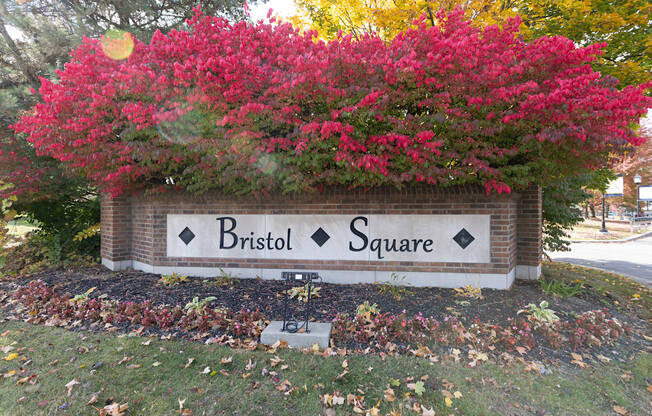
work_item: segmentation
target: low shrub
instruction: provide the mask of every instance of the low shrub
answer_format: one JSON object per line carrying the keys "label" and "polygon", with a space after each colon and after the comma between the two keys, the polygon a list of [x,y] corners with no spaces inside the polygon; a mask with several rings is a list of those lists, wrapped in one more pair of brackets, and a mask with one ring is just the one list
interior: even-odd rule
{"label": "low shrub", "polygon": [[390,280],[382,283],[378,283],[377,286],[378,291],[382,294],[388,294],[392,296],[395,300],[400,301],[404,296],[408,296],[413,293],[412,289],[406,287],[406,283],[404,281],[407,276],[400,276],[396,273],[391,273]]}
{"label": "low shrub", "polygon": [[158,281],[162,284],[166,286],[171,287],[187,282],[188,278],[187,276],[178,274],[179,273],[171,273],[173,274],[166,275],[162,275],[161,279]]}
{"label": "low shrub", "polygon": [[583,288],[581,284],[570,284],[560,280],[551,280],[541,279],[540,281],[541,289],[546,293],[551,295],[555,295],[565,297],[570,297],[578,295],[583,292]]}

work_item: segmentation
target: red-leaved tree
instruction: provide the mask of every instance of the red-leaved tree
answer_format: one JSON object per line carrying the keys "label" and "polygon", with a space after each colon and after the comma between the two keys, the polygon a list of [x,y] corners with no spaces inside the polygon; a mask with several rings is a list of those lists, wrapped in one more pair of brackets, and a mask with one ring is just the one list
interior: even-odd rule
{"label": "red-leaved tree", "polygon": [[619,153],[627,144],[639,145],[644,141],[630,129],[652,103],[643,93],[651,84],[615,89],[615,81],[593,71],[589,64],[601,51],[601,44],[579,49],[565,37],[544,37],[528,44],[519,39],[517,18],[502,27],[474,28],[459,11],[438,16],[441,26],[414,28],[386,43],[371,34],[357,40],[345,35],[327,43],[315,40],[312,32],[301,33],[288,24],[232,23],[197,12],[189,30],[155,34],[149,44],[137,42],[129,59],[114,60],[104,55],[100,41],[87,39],[75,50],[58,83],[42,80],[42,102],[13,127],[26,135],[39,153],[50,155],[93,180],[101,189],[115,195],[139,187],[155,188],[173,186],[194,191],[218,188],[231,192],[307,191],[326,185],[371,186],[422,183],[449,185],[480,182],[488,191],[506,192],[534,183],[547,184],[553,177],[603,165],[608,156]]}

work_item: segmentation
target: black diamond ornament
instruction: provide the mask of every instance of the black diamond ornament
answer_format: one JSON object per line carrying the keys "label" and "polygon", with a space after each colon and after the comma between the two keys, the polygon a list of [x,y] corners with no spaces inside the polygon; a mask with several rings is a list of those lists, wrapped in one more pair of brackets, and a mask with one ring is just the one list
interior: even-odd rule
{"label": "black diamond ornament", "polygon": [[330,237],[320,226],[312,235],[311,237],[314,242],[320,247],[322,247],[330,238]]}
{"label": "black diamond ornament", "polygon": [[183,231],[179,234],[179,238],[187,245],[195,238],[195,234],[187,227],[185,227]]}
{"label": "black diamond ornament", "polygon": [[476,239],[464,228],[456,234],[453,238],[456,243],[463,249],[464,249],[474,241]]}

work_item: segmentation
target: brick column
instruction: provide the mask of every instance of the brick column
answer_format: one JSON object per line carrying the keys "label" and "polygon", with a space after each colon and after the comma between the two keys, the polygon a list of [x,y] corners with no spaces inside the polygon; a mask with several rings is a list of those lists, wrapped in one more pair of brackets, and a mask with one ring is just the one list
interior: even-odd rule
{"label": "brick column", "polygon": [[538,279],[541,274],[542,246],[542,189],[537,186],[531,186],[522,192],[518,203],[517,226],[517,245],[516,278],[525,279]]}
{"label": "brick column", "polygon": [[122,270],[131,267],[131,255],[130,251],[131,244],[130,240],[131,236],[131,221],[130,217],[131,205],[128,197],[120,197],[112,198],[107,195],[103,195],[101,201],[101,254],[102,264],[112,270]]}

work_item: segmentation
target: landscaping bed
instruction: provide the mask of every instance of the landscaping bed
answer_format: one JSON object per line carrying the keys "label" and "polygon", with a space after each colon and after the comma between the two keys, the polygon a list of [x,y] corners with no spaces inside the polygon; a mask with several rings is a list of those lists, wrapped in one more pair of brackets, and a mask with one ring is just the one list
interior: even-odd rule
{"label": "landscaping bed", "polygon": [[[319,297],[312,299],[313,314],[316,320],[330,320],[338,313],[354,314],[358,306],[365,301],[377,304],[380,311],[396,314],[404,312],[408,315],[420,315],[442,319],[447,316],[457,316],[460,321],[469,323],[480,316],[484,322],[505,324],[529,303],[539,304],[543,300],[548,300],[560,317],[569,317],[576,314],[605,307],[617,317],[626,317],[610,301],[610,294],[601,295],[592,291],[584,291],[573,297],[554,297],[543,292],[538,281],[527,281],[517,280],[509,291],[486,289],[481,290],[482,299],[472,299],[462,296],[456,296],[455,290],[439,288],[420,288],[392,289],[389,285],[357,284],[349,285],[320,283]],[[211,305],[235,310],[243,309],[258,310],[270,319],[281,319],[283,311],[283,293],[286,288],[284,281],[255,279],[223,279],[220,286],[214,283],[215,279],[188,277],[185,283],[169,287],[160,283],[161,276],[137,271],[113,272],[101,266],[72,271],[58,270],[43,272],[9,282],[0,283],[0,289],[11,290],[27,284],[31,281],[40,279],[62,294],[67,293],[73,296],[96,287],[91,296],[96,298],[102,295],[126,302],[141,302],[150,301],[155,305],[185,305],[195,297],[204,298],[211,296],[218,298]],[[383,291],[387,292],[401,291],[399,298]]]}
{"label": "landscaping bed", "polygon": [[[517,281],[510,291],[400,287],[388,283],[372,285],[342,285],[320,284],[319,297],[313,299],[316,320],[334,322],[333,347],[352,350],[403,353],[422,347],[422,355],[448,354],[453,350],[467,354],[472,362],[478,351],[491,352],[496,356],[516,354],[531,359],[572,361],[571,351],[589,350],[605,359],[620,361],[650,347],[648,322],[645,313],[650,298],[648,289],[631,284],[626,290],[607,289],[576,272],[591,273],[588,269],[550,264],[544,268],[544,282],[561,282],[562,288],[533,281]],[[99,266],[74,270],[53,270],[10,281],[0,282],[0,304],[11,319],[71,328],[145,333],[236,345],[255,345],[262,330],[268,321],[282,317],[285,282],[254,279],[236,279],[225,276],[209,279],[176,276],[182,281],[172,286],[163,285],[160,276],[139,272],[111,272]],[[540,305],[542,301],[548,302],[548,312],[557,314],[559,321],[542,324],[524,311],[529,304]],[[201,305],[201,300],[216,298]]]}

